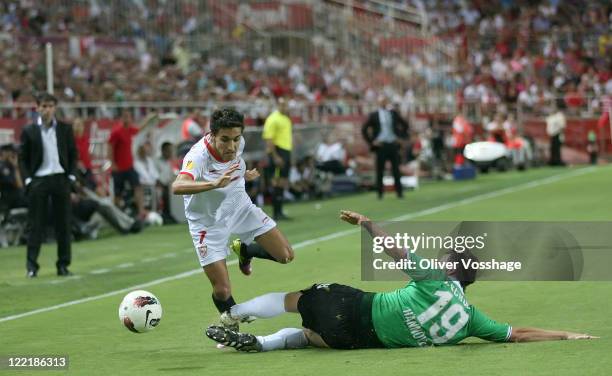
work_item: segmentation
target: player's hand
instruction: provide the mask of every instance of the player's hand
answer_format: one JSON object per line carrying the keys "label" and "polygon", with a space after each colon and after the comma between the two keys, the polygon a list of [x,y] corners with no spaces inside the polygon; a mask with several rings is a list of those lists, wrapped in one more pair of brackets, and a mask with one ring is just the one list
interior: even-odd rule
{"label": "player's hand", "polygon": [[217,179],[213,182],[215,188],[222,188],[228,185],[233,179],[232,174],[240,168],[240,164],[236,164],[232,166],[227,170]]}
{"label": "player's hand", "polygon": [[576,340],[593,339],[597,339],[601,337],[578,333],[568,332],[567,332],[566,335],[567,336],[566,339],[569,340]]}
{"label": "player's hand", "polygon": [[355,225],[360,225],[364,222],[370,221],[371,220],[367,217],[359,213],[351,211],[345,210],[341,210],[340,219],[350,224]]}
{"label": "player's hand", "polygon": [[255,168],[246,171],[244,176],[246,181],[252,181],[260,177],[260,175],[257,169]]}

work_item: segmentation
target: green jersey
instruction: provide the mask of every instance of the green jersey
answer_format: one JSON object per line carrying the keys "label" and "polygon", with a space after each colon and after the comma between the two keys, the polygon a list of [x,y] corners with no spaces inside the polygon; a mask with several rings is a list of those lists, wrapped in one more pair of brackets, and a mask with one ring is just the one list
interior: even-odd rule
{"label": "green jersey", "polygon": [[[495,342],[503,342],[508,340],[512,330],[510,325],[496,323],[467,302],[460,284],[456,281],[449,280],[444,276],[431,276],[425,277],[422,270],[412,272],[413,280],[408,285],[401,289],[386,293],[377,293],[374,297],[372,304],[372,323],[379,339],[387,347],[417,347],[455,344],[468,337],[472,336]],[[415,281],[415,275],[420,277]]]}

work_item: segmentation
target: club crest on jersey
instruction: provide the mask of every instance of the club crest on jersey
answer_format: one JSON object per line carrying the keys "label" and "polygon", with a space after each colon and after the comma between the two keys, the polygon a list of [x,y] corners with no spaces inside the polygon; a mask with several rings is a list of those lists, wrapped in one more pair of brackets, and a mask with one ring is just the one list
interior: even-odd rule
{"label": "club crest on jersey", "polygon": [[187,161],[186,165],[186,169],[189,170],[193,169],[193,161]]}
{"label": "club crest on jersey", "polygon": [[205,244],[201,244],[197,246],[197,248],[198,252],[201,258],[205,258],[207,253],[207,245]]}

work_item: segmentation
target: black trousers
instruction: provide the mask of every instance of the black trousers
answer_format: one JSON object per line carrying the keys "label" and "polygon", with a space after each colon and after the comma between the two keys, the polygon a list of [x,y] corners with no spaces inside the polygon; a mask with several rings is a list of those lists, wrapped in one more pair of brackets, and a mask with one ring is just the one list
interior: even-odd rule
{"label": "black trousers", "polygon": [[550,144],[550,159],[549,164],[553,166],[559,166],[564,164],[561,158],[561,151],[562,145],[560,133],[551,137]]}
{"label": "black trousers", "polygon": [[71,261],[71,203],[70,198],[71,186],[69,178],[64,173],[42,177],[34,177],[28,187],[28,208],[29,230],[27,244],[27,261],[26,266],[28,270],[39,270],[39,265],[37,261],[44,236],[47,220],[47,207],[51,198],[52,217],[55,225],[58,259],[56,263],[57,269],[67,267]]}
{"label": "black trousers", "polygon": [[395,184],[396,193],[398,197],[403,197],[403,191],[400,179],[401,178],[399,169],[400,159],[400,145],[396,143],[383,143],[376,149],[376,185],[379,199],[383,196],[384,189],[383,182],[383,178],[386,162],[390,161]]}

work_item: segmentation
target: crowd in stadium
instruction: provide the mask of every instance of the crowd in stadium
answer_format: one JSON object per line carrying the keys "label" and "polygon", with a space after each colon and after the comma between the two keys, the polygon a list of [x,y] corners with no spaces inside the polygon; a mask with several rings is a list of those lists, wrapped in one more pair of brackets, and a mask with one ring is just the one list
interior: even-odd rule
{"label": "crowd in stadium", "polygon": [[[436,72],[431,67],[434,56],[420,52],[407,53],[392,49],[383,55],[375,68],[336,54],[327,54],[325,47],[308,57],[244,56],[238,63],[213,56],[204,56],[190,49],[186,37],[197,31],[217,33],[208,15],[201,15],[184,3],[179,7],[185,17],[169,17],[176,10],[170,2],[155,1],[154,14],[141,2],[126,2],[133,7],[143,7],[131,17],[116,17],[114,30],[105,30],[104,22],[114,11],[110,6],[122,2],[94,2],[89,3],[14,1],[0,4],[0,47],[3,62],[0,66],[0,103],[33,102],[32,93],[46,89],[45,53],[41,37],[57,37],[64,42],[54,44],[55,95],[62,101],[70,103],[87,102],[242,101],[287,97],[313,103],[330,99],[353,100],[371,104],[383,95],[404,109],[413,101],[419,86],[436,84],[453,93],[458,104],[475,103],[492,119],[489,126],[510,134],[516,130],[511,115],[503,114],[503,119],[494,118],[494,114],[519,104],[526,109],[541,108],[560,97],[570,112],[585,108],[600,108],[603,96],[612,96],[612,7],[604,2],[593,2],[584,10],[578,1],[551,0],[534,3],[526,1],[414,1],[395,2],[400,7],[407,4],[426,10],[433,34],[456,48],[458,64],[450,71]],[[145,196],[160,195],[161,207],[155,207],[167,222],[173,221],[168,211],[168,186],[177,167],[172,148],[178,145],[165,145],[159,160],[153,158],[160,153],[149,144],[142,144],[131,162],[141,181],[147,182],[150,192],[116,197],[132,198],[137,218],[146,218]],[[313,182],[319,167],[329,162],[340,164],[343,173],[352,171],[341,142],[332,139],[322,145],[315,155],[300,160],[291,170],[287,198],[305,198],[324,195]],[[403,160],[410,161],[419,153],[439,155],[444,136],[434,127],[430,132],[414,135]],[[88,37],[102,37],[117,42],[131,41],[128,48],[94,48]],[[92,197],[74,197],[75,210],[80,210],[85,224],[99,204],[81,204]],[[84,169],[91,169],[86,142],[77,140]],[[11,150],[6,149],[2,161],[5,169],[13,172]],[[119,219],[117,227],[130,232],[130,222]],[[249,187],[254,200],[262,194],[256,187]],[[64,38],[79,36],[77,47]],[[96,191],[96,183],[85,176],[91,190]],[[147,42],[139,46],[132,38],[143,38]],[[15,172],[9,174],[9,181],[15,181]],[[45,11],[52,4],[54,12]],[[15,190],[24,189],[15,183]],[[118,199],[117,206],[126,204]]]}
{"label": "crowd in stadium", "polygon": [[[255,58],[246,57],[237,65],[215,57],[203,58],[188,48],[182,38],[196,29],[212,30],[209,19],[188,18],[184,25],[163,24],[163,30],[176,30],[175,38],[157,44],[158,36],[147,34],[148,48],[125,53],[91,49],[79,56],[70,56],[67,45],[60,45],[56,61],[57,83],[60,99],[70,101],[117,101],[244,100],[258,96],[291,96],[313,102],[325,99],[344,99],[375,100],[379,92],[383,92],[396,102],[409,101],[414,97],[414,87],[440,80],[442,85],[455,91],[460,101],[479,101],[486,106],[518,102],[529,108],[558,96],[565,96],[569,107],[579,107],[612,91],[611,50],[612,46],[610,6],[592,4],[585,10],[576,2],[551,0],[536,4],[518,1],[441,1],[413,2],[416,6],[426,7],[435,35],[457,47],[460,70],[439,75],[429,69],[432,57],[425,54],[406,55],[396,50],[382,57],[381,68],[376,70],[338,56],[327,56],[321,51],[307,59],[266,56]],[[30,100],[31,88],[46,81],[38,79],[44,75],[44,49],[33,39],[23,39],[24,36],[57,35],[95,36],[103,34],[98,19],[108,11],[100,4],[83,9],[61,8],[48,15],[34,2],[3,3],[1,26],[5,34],[2,40],[3,64],[0,70],[0,97],[3,102]],[[144,11],[113,32],[116,38],[142,36],[145,32],[160,26],[149,22],[170,23],[176,18],[168,17],[161,6],[155,15]],[[79,11],[87,16],[77,17]],[[21,40],[32,42],[24,45]]]}

